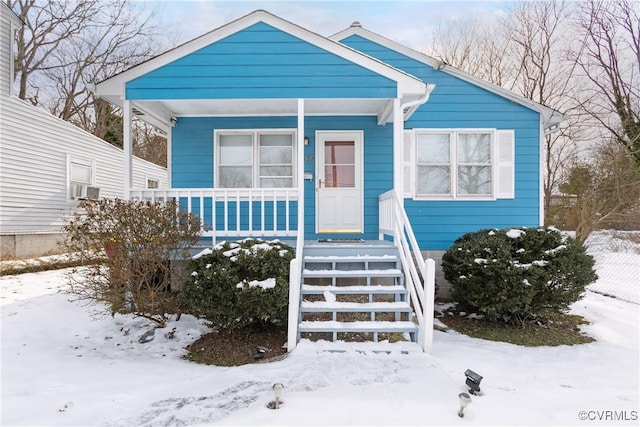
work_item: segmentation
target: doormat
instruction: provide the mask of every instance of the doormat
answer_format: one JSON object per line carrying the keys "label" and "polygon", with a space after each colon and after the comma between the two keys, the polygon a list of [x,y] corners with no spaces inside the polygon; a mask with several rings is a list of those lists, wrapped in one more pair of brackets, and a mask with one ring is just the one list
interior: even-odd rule
{"label": "doormat", "polygon": [[366,241],[363,239],[319,239],[318,242],[325,243],[363,243]]}

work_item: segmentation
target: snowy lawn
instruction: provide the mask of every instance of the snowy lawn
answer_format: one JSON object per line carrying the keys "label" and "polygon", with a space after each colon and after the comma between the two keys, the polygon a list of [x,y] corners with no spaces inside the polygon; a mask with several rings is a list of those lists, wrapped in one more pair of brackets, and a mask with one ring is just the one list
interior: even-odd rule
{"label": "snowy lawn", "polygon": [[[572,310],[593,323],[584,329],[598,341],[582,346],[529,348],[475,339],[452,332],[435,332],[433,354],[391,352],[379,354],[352,350],[344,353],[322,352],[327,343],[304,342],[284,361],[228,368],[199,365],[180,359],[185,347],[208,329],[196,319],[188,315],[157,332],[154,341],[142,345],[137,338],[148,329],[146,321],[123,316],[91,319],[90,308],[68,301],[68,295],[57,293],[65,270],[0,277],[2,398],[1,425],[86,426],[185,425],[638,425],[639,385],[639,305],[589,292]],[[482,396],[474,397],[463,418],[457,417],[458,393],[465,391],[463,371],[470,368],[483,376]],[[271,386],[278,381],[284,384],[283,405],[278,411],[265,407],[272,399]]]}

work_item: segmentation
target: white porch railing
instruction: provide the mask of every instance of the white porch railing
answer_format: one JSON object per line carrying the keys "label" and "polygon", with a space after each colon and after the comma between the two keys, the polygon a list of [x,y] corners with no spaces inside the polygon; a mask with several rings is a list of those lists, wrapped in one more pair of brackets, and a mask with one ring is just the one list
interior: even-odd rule
{"label": "white porch railing", "polygon": [[196,215],[200,218],[202,236],[213,238],[214,245],[217,237],[234,237],[251,236],[280,237],[289,236],[296,237],[301,228],[303,219],[299,215],[297,203],[299,191],[295,188],[284,188],[264,189],[260,188],[222,189],[208,189],[193,188],[189,189],[132,189],[129,194],[132,200],[166,201],[173,200],[177,201],[180,209]]}
{"label": "white porch railing", "polygon": [[435,280],[435,262],[431,259],[424,260],[421,253],[402,202],[395,190],[391,190],[379,196],[379,226],[380,240],[386,235],[392,236],[399,250],[401,262],[405,273],[405,281],[419,325],[418,345],[426,352],[431,352],[433,337],[433,323]]}

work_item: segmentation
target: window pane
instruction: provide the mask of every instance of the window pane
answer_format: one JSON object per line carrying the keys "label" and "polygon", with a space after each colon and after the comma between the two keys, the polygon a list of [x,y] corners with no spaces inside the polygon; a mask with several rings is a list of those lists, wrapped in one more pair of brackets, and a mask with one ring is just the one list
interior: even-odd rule
{"label": "window pane", "polygon": [[352,141],[326,141],[325,144],[325,159],[324,157],[325,164],[330,164],[334,165],[338,164],[347,165],[353,165],[355,162],[355,143]]}
{"label": "window pane", "polygon": [[260,178],[260,184],[261,188],[293,188],[293,182],[292,178]]}
{"label": "window pane", "polygon": [[252,165],[252,135],[220,135],[220,158],[219,163],[225,165]]}
{"label": "window pane", "polygon": [[75,163],[71,163],[71,174],[70,181],[80,183],[91,184],[91,167],[89,166],[79,164]]}
{"label": "window pane", "polygon": [[158,189],[159,187],[159,181],[157,180],[151,179],[147,179],[147,188],[150,189]]}
{"label": "window pane", "polygon": [[438,134],[430,134],[418,134],[417,145],[417,155],[418,163],[424,164],[431,163],[450,163],[450,136],[448,133]]}
{"label": "window pane", "polygon": [[278,166],[264,166],[260,167],[260,176],[263,177],[293,177],[293,167],[284,165],[280,165]]}
{"label": "window pane", "polygon": [[248,188],[252,187],[252,167],[224,166],[219,167],[219,181],[218,188]]}
{"label": "window pane", "polygon": [[462,164],[465,163],[490,163],[490,151],[491,135],[486,133],[468,134],[470,133],[462,133],[458,135],[458,162]]}
{"label": "window pane", "polygon": [[264,165],[265,164],[292,164],[292,160],[293,156],[292,151],[292,147],[281,147],[265,146],[261,145],[260,150],[260,163]]}
{"label": "window pane", "polygon": [[355,165],[325,165],[325,187],[332,188],[355,188]]}
{"label": "window pane", "polygon": [[292,146],[293,136],[292,134],[262,134],[259,136],[260,140],[260,144],[264,146]]}
{"label": "window pane", "polygon": [[293,156],[293,137],[290,133],[286,135],[260,135],[260,164],[292,164]]}
{"label": "window pane", "polygon": [[458,194],[465,195],[491,195],[491,167],[487,166],[460,166],[458,169]]}
{"label": "window pane", "polygon": [[417,193],[430,195],[437,194],[445,195],[450,194],[450,168],[447,166],[418,166],[417,170],[418,174],[417,187]]}

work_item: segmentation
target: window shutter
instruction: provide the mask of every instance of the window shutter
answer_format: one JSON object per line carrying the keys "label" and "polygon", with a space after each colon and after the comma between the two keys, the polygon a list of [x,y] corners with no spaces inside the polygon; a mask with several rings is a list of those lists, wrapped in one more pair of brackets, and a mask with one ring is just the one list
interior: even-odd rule
{"label": "window shutter", "polygon": [[515,135],[514,130],[497,130],[497,160],[496,164],[497,174],[497,179],[496,198],[501,199],[515,199]]}
{"label": "window shutter", "polygon": [[402,163],[403,167],[403,198],[413,198],[413,184],[414,180],[413,173],[413,132],[405,130],[403,140],[403,159]]}

